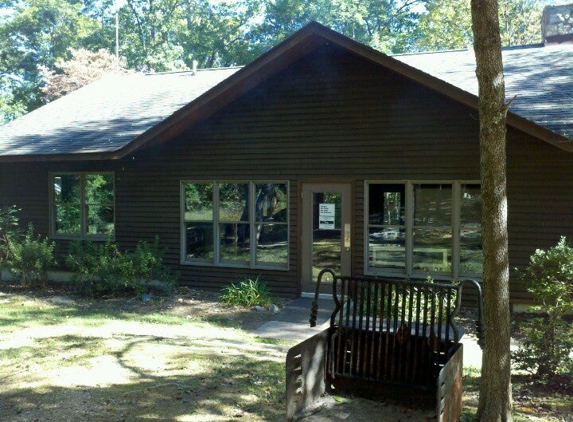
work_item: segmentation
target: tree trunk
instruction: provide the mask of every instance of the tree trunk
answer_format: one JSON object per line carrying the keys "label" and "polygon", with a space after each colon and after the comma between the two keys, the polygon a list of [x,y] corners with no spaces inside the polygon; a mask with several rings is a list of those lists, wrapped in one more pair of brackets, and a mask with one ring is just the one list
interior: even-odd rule
{"label": "tree trunk", "polygon": [[484,319],[486,339],[486,346],[483,354],[479,402],[477,420],[481,422],[512,422],[511,368],[510,357],[509,264],[508,259],[506,176],[506,108],[497,0],[471,0],[474,41],[474,48],[477,66],[476,70],[479,86],[480,143],[484,233],[483,237],[484,257],[483,281],[484,285]]}

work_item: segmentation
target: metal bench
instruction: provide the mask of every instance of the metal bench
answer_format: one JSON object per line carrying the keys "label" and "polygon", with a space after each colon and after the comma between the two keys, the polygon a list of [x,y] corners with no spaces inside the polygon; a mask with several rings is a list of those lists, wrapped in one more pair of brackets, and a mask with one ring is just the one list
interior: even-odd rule
{"label": "metal bench", "polygon": [[316,321],[319,286],[327,280],[332,283],[332,298],[335,306],[328,328],[291,348],[287,354],[286,363],[287,415],[288,420],[297,419],[314,407],[325,393],[351,393],[370,398],[391,397],[395,399],[408,398],[423,406],[435,406],[437,420],[442,421],[458,421],[461,411],[463,346],[460,342],[461,332],[454,319],[461,307],[462,291],[465,285],[470,284],[477,288],[478,314],[476,325],[480,347],[485,343],[482,326],[482,301],[481,286],[474,280],[465,280],[459,283],[447,283],[422,280],[409,281],[385,278],[339,276],[328,268],[319,273],[316,293],[311,312],[310,325],[314,326]]}

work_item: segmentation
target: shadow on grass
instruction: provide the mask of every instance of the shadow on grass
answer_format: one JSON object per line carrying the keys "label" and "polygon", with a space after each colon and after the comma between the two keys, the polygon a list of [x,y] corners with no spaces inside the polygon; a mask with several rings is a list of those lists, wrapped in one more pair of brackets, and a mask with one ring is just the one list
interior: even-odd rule
{"label": "shadow on grass", "polygon": [[29,345],[0,350],[0,361],[5,370],[0,370],[2,385],[0,389],[0,421],[58,420],[79,421],[95,420],[104,421],[172,420],[211,421],[229,420],[238,417],[251,421],[284,421],[284,355],[282,349],[235,339],[208,338],[166,337],[150,335],[114,335],[108,338],[66,334],[59,336],[46,336]]}
{"label": "shadow on grass", "polygon": [[[56,420],[81,421],[159,420],[172,421],[190,420],[205,421],[227,420],[237,417],[244,417],[248,420],[267,421],[284,421],[284,403],[281,392],[275,391],[280,383],[273,385],[256,385],[257,374],[261,373],[261,362],[234,362],[231,368],[227,368],[223,371],[208,371],[194,375],[171,377],[149,377],[128,384],[107,386],[46,386],[41,389],[27,388],[13,390],[0,394],[1,410],[0,421]],[[281,366],[265,369],[282,373],[282,365],[268,362],[264,366]]]}
{"label": "shadow on grass", "polygon": [[258,342],[238,330],[230,330],[251,311],[224,310],[212,315],[185,315],[168,313],[174,301],[160,300],[143,303],[137,299],[87,300],[40,292],[9,291],[1,290],[0,295],[0,421],[24,421],[43,420],[66,421],[136,421],[140,420],[193,421],[228,421],[239,417],[251,421],[283,421],[285,416],[284,365],[286,346]]}
{"label": "shadow on grass", "polygon": [[473,422],[477,411],[481,374],[480,369],[473,367],[465,367],[463,375],[463,394],[462,413],[460,418],[460,422]]}

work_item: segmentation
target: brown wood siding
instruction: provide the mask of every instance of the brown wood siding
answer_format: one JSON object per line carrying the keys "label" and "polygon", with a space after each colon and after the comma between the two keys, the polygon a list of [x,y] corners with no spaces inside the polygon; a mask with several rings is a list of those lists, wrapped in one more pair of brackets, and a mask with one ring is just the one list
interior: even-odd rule
{"label": "brown wood siding", "polygon": [[49,221],[47,214],[49,210],[48,196],[47,175],[45,166],[34,163],[26,163],[12,164],[2,163],[0,166],[0,206],[6,207],[15,205],[22,210],[15,215],[19,218],[20,226],[25,229],[31,222],[34,226],[34,230],[38,233],[47,234]]}
{"label": "brown wood siding", "polygon": [[[118,235],[125,244],[157,234],[170,246],[169,262],[178,268],[184,281],[203,288],[217,288],[247,275],[262,275],[278,293],[291,296],[299,293],[300,252],[298,246],[300,236],[299,217],[301,184],[305,182],[328,181],[352,182],[355,195],[353,210],[354,225],[353,272],[360,275],[364,267],[364,180],[450,180],[479,178],[476,113],[430,91],[419,87],[401,77],[329,46],[311,58],[300,61],[284,72],[259,86],[180,138],[137,153],[123,161],[118,186]],[[288,271],[279,271],[184,265],[179,267],[179,185],[181,180],[245,181],[250,180],[287,180],[290,184],[290,263]],[[122,221],[120,212],[133,221]]]}
{"label": "brown wood siding", "polygon": [[539,248],[545,249],[556,245],[562,235],[573,241],[573,155],[517,131],[510,131],[508,138],[508,219],[510,266],[512,272],[511,283],[512,299],[517,302],[529,301],[530,298],[516,274],[515,268],[522,269],[528,264],[530,256]]}
{"label": "brown wood siding", "polygon": [[[137,241],[151,239],[158,235],[161,240],[161,244],[167,247],[166,262],[180,273],[182,283],[205,289],[218,289],[232,282],[237,282],[246,277],[256,277],[261,275],[261,279],[268,282],[276,294],[293,297],[299,293],[298,288],[296,250],[297,226],[295,222],[297,217],[297,183],[291,179],[290,186],[289,201],[291,205],[290,214],[290,238],[293,240],[290,245],[290,271],[205,266],[199,265],[180,265],[180,181],[185,180],[207,180],[211,179],[250,180],[244,176],[240,175],[221,177],[194,171],[194,160],[187,156],[188,160],[180,160],[177,165],[170,159],[166,162],[163,157],[153,162],[145,161],[144,171],[139,164],[125,165],[125,170],[119,171],[120,179],[117,184],[117,239],[128,248],[134,247]],[[288,177],[274,177],[274,180],[290,181]],[[256,180],[269,180],[261,175]],[[141,160],[137,158],[133,162]]]}
{"label": "brown wood siding", "polygon": [[[277,294],[291,297],[300,293],[300,193],[304,182],[350,182],[353,187],[353,274],[362,274],[364,266],[364,181],[446,181],[479,179],[479,153],[477,112],[333,46],[326,46],[255,88],[182,136],[139,151],[117,162],[59,163],[4,165],[0,166],[2,205],[14,203],[25,208],[27,218],[47,232],[48,195],[47,176],[49,171],[114,170],[116,175],[116,239],[123,248],[133,248],[139,240],[152,240],[157,234],[168,251],[166,262],[180,272],[182,282],[198,288],[216,289],[247,276],[261,275]],[[288,181],[290,185],[290,258],[288,271],[185,265],[180,265],[180,184],[181,180],[249,181]],[[510,259],[511,268],[525,265],[535,248],[553,246],[561,235],[573,236],[573,190],[570,186],[573,179],[573,155],[510,129],[508,148],[508,172]],[[528,297],[512,272],[512,300],[518,301]],[[63,251],[66,242],[60,242]]]}

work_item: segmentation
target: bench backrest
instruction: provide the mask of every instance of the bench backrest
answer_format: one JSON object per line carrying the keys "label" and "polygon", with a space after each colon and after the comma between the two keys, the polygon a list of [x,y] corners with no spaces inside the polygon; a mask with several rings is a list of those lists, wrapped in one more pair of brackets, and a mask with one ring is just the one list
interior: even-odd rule
{"label": "bench backrest", "polygon": [[[428,281],[370,277],[349,277],[337,275],[331,269],[325,269],[319,274],[318,283],[323,284],[327,281],[332,283],[332,296],[335,307],[330,319],[330,327],[333,338],[331,345],[331,360],[329,370],[333,376],[344,376],[390,382],[414,382],[421,385],[432,385],[440,369],[454,352],[462,334],[454,319],[460,309],[463,286],[469,282],[478,289],[478,320],[476,324],[480,345],[484,345],[481,317],[481,287],[475,280],[469,280],[459,283],[449,283]],[[311,315],[311,327],[315,322],[316,314],[317,293]]]}

